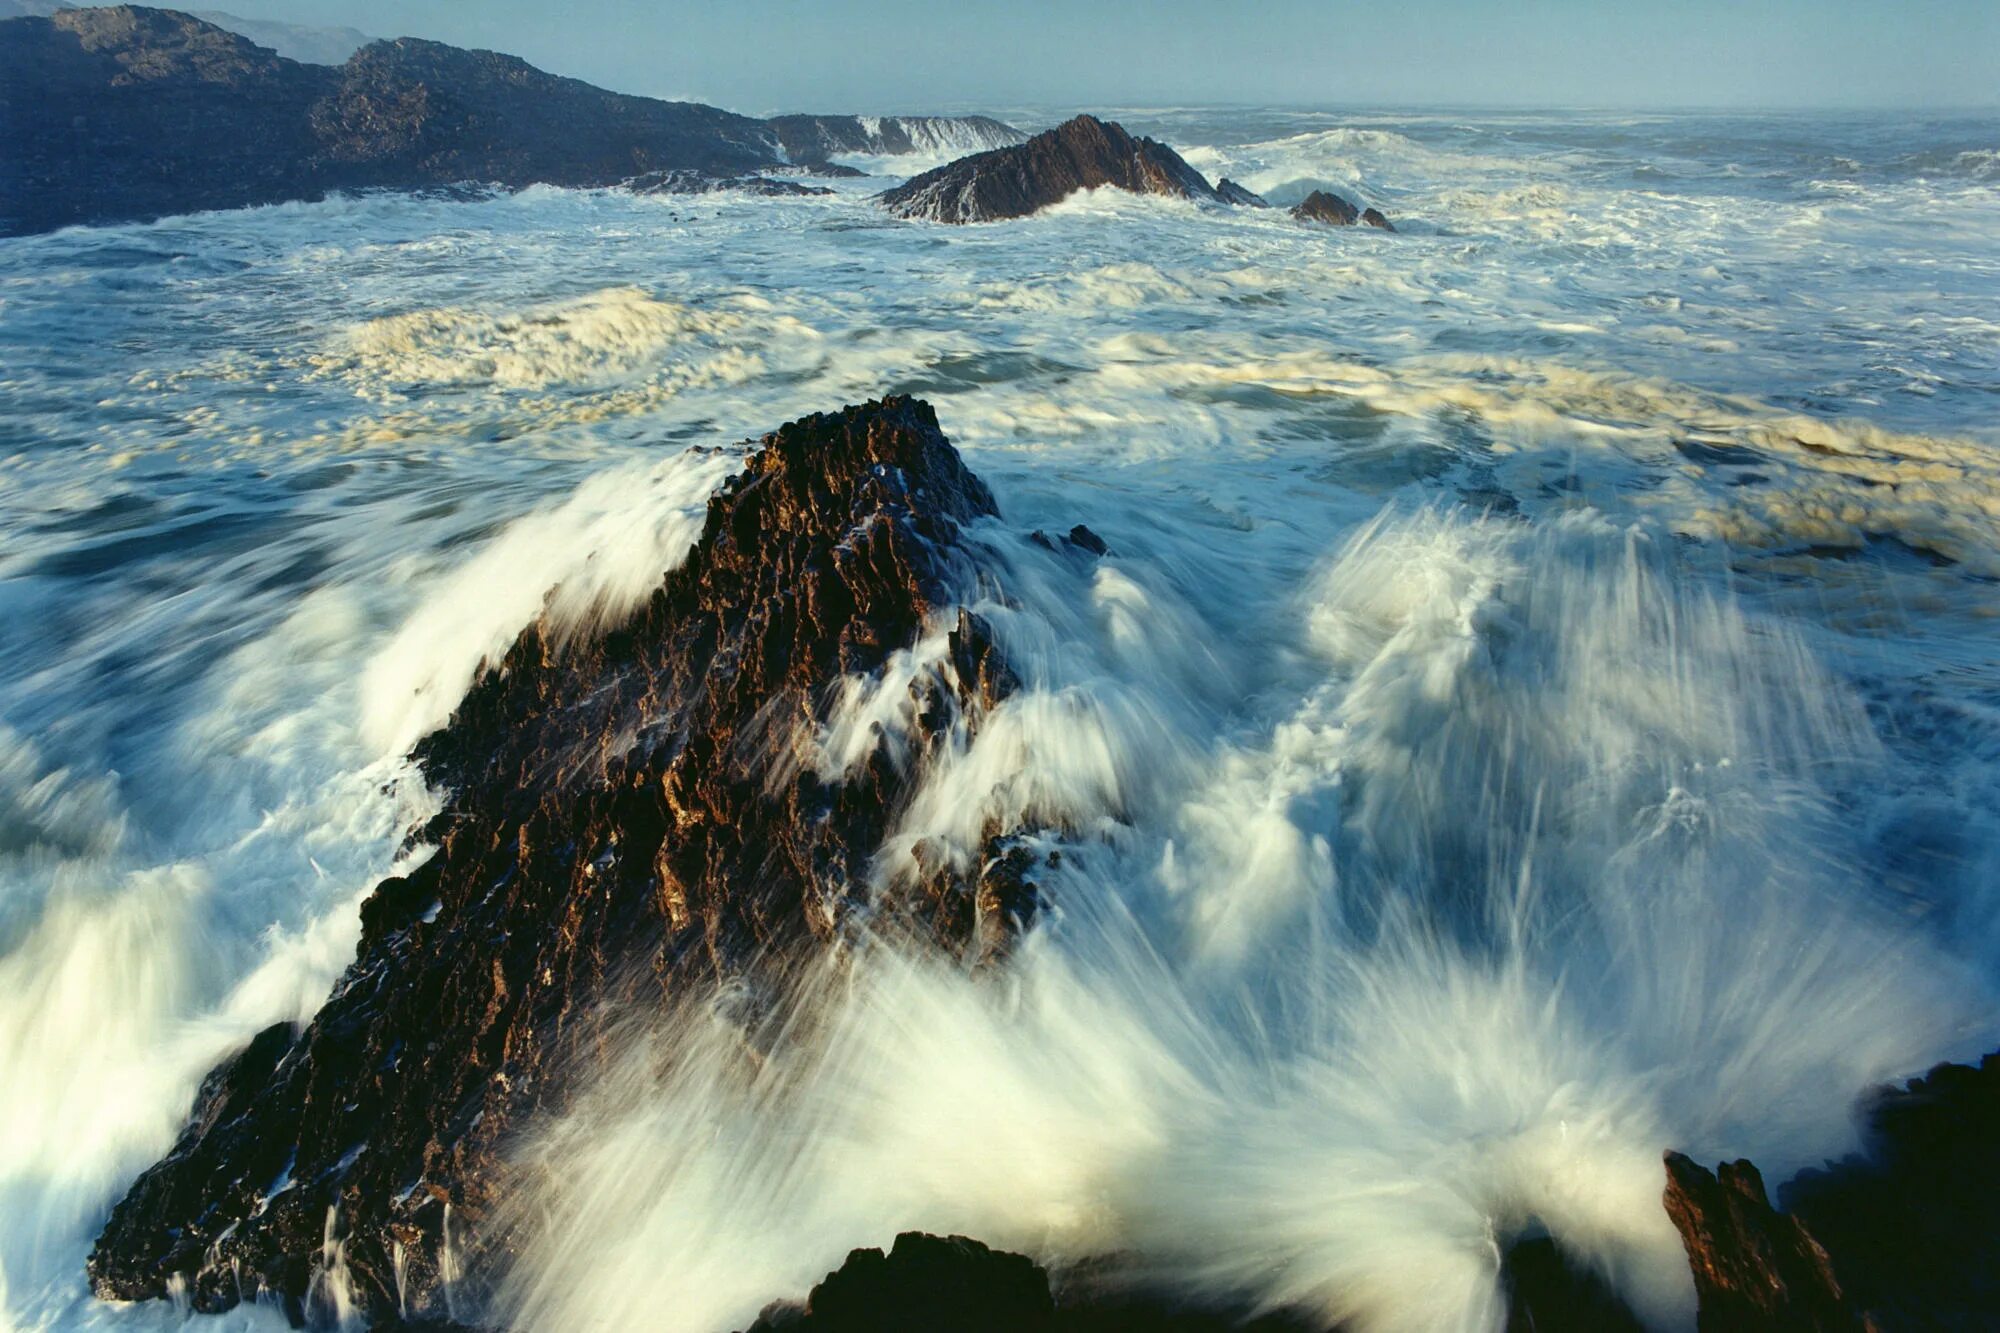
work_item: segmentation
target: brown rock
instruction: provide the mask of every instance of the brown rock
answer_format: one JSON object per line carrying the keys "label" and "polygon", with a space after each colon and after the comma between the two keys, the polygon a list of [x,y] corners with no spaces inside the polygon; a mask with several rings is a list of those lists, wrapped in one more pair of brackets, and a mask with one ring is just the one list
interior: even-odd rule
{"label": "brown rock", "polygon": [[1664,1206],[1684,1239],[1699,1299],[1698,1327],[1705,1333],[1763,1330],[1827,1333],[1865,1330],[1869,1326],[1841,1288],[1827,1254],[1800,1222],[1770,1207],[1759,1171],[1749,1162],[1724,1163],[1713,1175],[1679,1152],[1666,1154],[1668,1181]]}

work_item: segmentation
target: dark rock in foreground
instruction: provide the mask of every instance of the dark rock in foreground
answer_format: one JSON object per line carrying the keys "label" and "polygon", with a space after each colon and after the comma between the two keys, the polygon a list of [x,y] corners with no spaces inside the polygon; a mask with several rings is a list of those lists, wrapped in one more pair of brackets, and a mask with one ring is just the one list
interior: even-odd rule
{"label": "dark rock in foreground", "polygon": [[2000,1055],[1988,1055],[1977,1068],[1945,1064],[1904,1088],[1881,1089],[1865,1107],[1864,1152],[1822,1169],[1803,1172],[1778,1192],[1787,1212],[1771,1209],[1757,1170],[1747,1162],[1725,1164],[1715,1176],[1677,1154],[1669,1154],[1666,1204],[1686,1243],[1701,1303],[1701,1329],[1920,1330],[1989,1327],[2000,1304]]}
{"label": "dark rock in foreground", "polygon": [[1233,205],[1260,208],[1269,208],[1270,204],[1261,196],[1229,178],[1223,178],[1215,187],[1216,196],[1224,202]]}
{"label": "dark rock in foreground", "polygon": [[1343,198],[1325,191],[1315,190],[1289,212],[1294,219],[1336,226],[1368,225],[1389,231],[1395,230],[1384,214],[1372,207],[1364,210]]}
{"label": "dark rock in foreground", "polygon": [[918,152],[979,152],[1019,144],[1028,136],[1004,122],[985,116],[904,116],[870,117],[796,114],[774,117],[769,122],[787,156],[795,162],[814,163],[838,154],[902,154]]}
{"label": "dark rock in foreground", "polygon": [[[947,667],[919,683],[912,753],[893,757],[882,744],[849,775],[822,780],[801,756],[834,679],[876,670],[971,583],[960,527],[996,512],[988,491],[962,464],[925,403],[896,399],[794,422],[769,437],[710,503],[700,542],[624,624],[575,641],[547,623],[530,626],[416,753],[429,782],[451,794],[423,836],[437,852],[405,878],[386,879],[364,904],[358,957],[304,1032],[274,1029],[211,1078],[179,1143],[117,1205],[88,1263],[99,1296],[135,1300],[183,1289],[196,1309],[217,1310],[264,1291],[301,1310],[330,1236],[338,1242],[365,1313],[435,1315],[447,1226],[462,1249],[497,1196],[500,1145],[530,1115],[563,1105],[565,1054],[592,1040],[599,1007],[657,1006],[674,994],[707,995],[724,980],[763,1003],[781,1003],[787,961],[828,942],[869,895],[868,866],[908,796],[928,744],[1013,686],[980,620],[961,611]],[[954,948],[984,947],[1034,909],[1032,888],[1014,867],[1011,896],[938,870],[872,912],[905,914],[915,930]]]}
{"label": "dark rock in foreground", "polygon": [[1780,1200],[1828,1250],[1844,1288],[1882,1330],[1989,1327],[2000,1309],[2000,1054],[1991,1054],[1975,1066],[1943,1064],[1903,1088],[1881,1089],[1864,1108],[1864,1152],[1823,1169],[1803,1172],[1779,1190]]}
{"label": "dark rock in foreground", "polygon": [[1048,1272],[1024,1256],[997,1251],[962,1236],[943,1238],[911,1231],[897,1237],[888,1255],[875,1248],[853,1250],[839,1269],[827,1275],[803,1304],[776,1302],[764,1311],[749,1333],[1228,1333],[1319,1333],[1319,1324],[1282,1314],[1251,1315],[1245,1310],[1197,1307],[1124,1288],[1087,1271],[1053,1289]]}
{"label": "dark rock in foreground", "polygon": [[925,173],[880,196],[880,202],[896,216],[950,223],[966,223],[1024,217],[1082,190],[1108,186],[1136,193],[1215,200],[1215,189],[1169,147],[1150,139],[1133,137],[1120,126],[1084,114],[1016,146],[972,155]]}
{"label": "dark rock in foreground", "polygon": [[1797,1219],[1777,1212],[1768,1201],[1761,1175],[1750,1162],[1724,1163],[1714,1175],[1679,1153],[1668,1153],[1665,1208],[1683,1237],[1699,1300],[1699,1327],[1706,1333],[1722,1330],[1862,1330],[1861,1315],[1840,1287],[1827,1253]]}

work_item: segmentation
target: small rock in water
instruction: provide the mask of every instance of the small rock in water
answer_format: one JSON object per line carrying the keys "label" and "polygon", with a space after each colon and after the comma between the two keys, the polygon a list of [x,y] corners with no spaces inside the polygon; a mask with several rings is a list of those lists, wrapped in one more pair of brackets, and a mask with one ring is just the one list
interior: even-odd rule
{"label": "small rock in water", "polygon": [[1217,197],[1224,202],[1234,205],[1258,208],[1269,208],[1270,204],[1261,196],[1229,178],[1223,178],[1215,187]]}

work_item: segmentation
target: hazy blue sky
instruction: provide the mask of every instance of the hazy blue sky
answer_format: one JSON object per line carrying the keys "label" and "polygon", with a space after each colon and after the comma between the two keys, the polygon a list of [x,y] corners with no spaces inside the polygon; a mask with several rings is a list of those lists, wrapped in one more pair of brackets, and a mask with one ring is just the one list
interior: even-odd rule
{"label": "hazy blue sky", "polygon": [[246,16],[354,26],[377,36],[415,35],[515,52],[544,67],[625,91],[706,100],[740,110],[921,111],[945,105],[1267,102],[1290,104],[1419,103],[1586,106],[1992,106],[2000,102],[2000,0],[1265,0],[1097,0],[988,0],[742,0],[693,3],[593,0],[205,0]]}

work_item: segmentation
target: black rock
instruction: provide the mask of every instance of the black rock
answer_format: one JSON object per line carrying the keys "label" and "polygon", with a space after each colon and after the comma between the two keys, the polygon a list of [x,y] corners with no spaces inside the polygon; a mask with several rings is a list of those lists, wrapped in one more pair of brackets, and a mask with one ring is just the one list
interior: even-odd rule
{"label": "black rock", "polygon": [[800,951],[824,947],[859,906],[959,951],[988,950],[1032,910],[1031,868],[996,831],[975,884],[940,869],[884,901],[871,902],[869,866],[907,799],[926,748],[1014,688],[1014,678],[978,617],[960,611],[948,665],[918,685],[918,721],[905,756],[881,746],[848,776],[829,781],[783,757],[803,752],[834,679],[875,670],[975,581],[960,528],[995,512],[989,492],[962,464],[923,402],[894,399],[794,422],[768,437],[710,503],[700,542],[625,623],[577,641],[537,623],[473,685],[448,724],[416,747],[427,780],[450,796],[422,835],[438,849],[420,868],[384,882],[364,906],[357,959],[303,1033],[268,1032],[210,1081],[180,1141],[119,1202],[88,1261],[97,1294],[126,1301],[182,1290],[197,1309],[216,1310],[263,1291],[297,1309],[309,1290],[334,1206],[354,1292],[368,1315],[436,1316],[445,1219],[463,1247],[504,1187],[499,1149],[524,1117],[564,1105],[566,1058],[598,1033],[594,1016],[729,984],[778,1006]]}
{"label": "black rock", "polygon": [[1215,185],[1215,192],[1220,201],[1233,205],[1260,208],[1269,208],[1270,204],[1260,195],[1228,178],[1224,178]]}
{"label": "black rock", "polygon": [[1118,125],[1085,114],[1018,145],[969,156],[923,174],[879,196],[881,203],[896,216],[951,223],[966,223],[1027,216],[1080,190],[1109,186],[1137,193],[1214,200],[1217,194],[1207,181],[1168,146],[1146,138],[1134,138]]}
{"label": "black rock", "polygon": [[1360,221],[1361,211],[1353,204],[1339,196],[1323,191],[1315,190],[1304,200],[1289,211],[1296,220],[1317,222],[1337,226],[1353,226]]}
{"label": "black rock", "polygon": [[1363,210],[1361,216],[1361,222],[1366,225],[1393,232],[1395,229],[1386,216],[1373,206]]}

